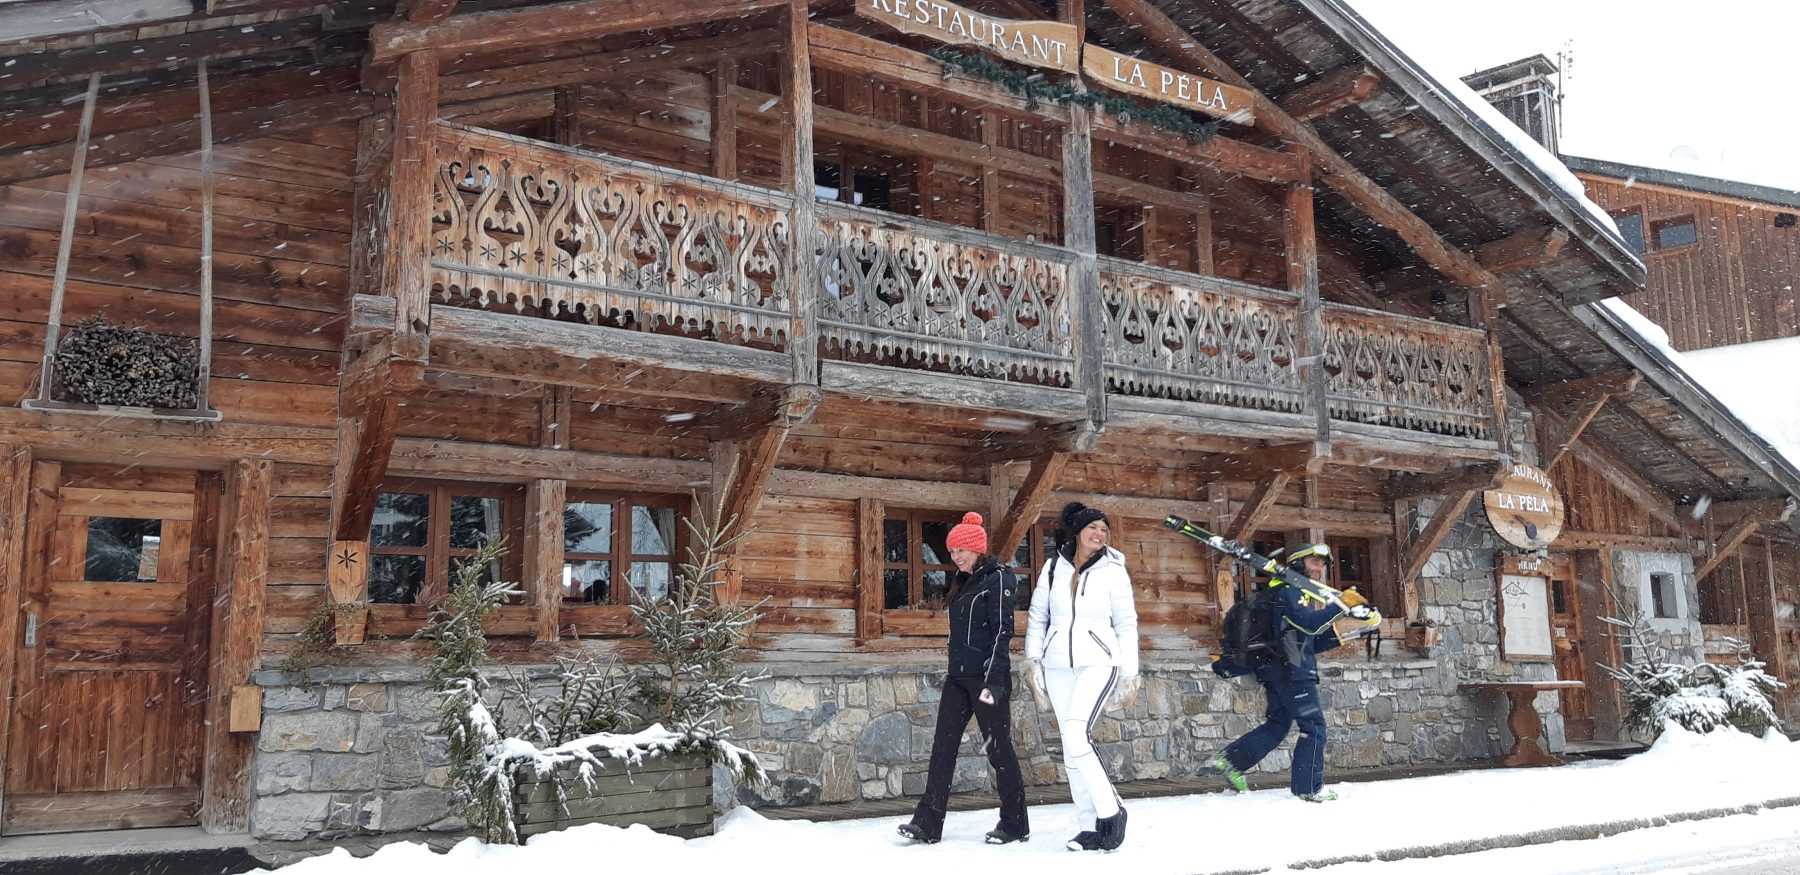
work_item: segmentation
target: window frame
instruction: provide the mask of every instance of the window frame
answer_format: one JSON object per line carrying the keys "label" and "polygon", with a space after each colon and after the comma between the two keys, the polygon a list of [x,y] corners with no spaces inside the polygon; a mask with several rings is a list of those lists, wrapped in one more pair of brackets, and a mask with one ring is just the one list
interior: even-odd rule
{"label": "window frame", "polygon": [[[1642,206],[1631,206],[1608,213],[1613,219],[1628,249],[1641,259],[1651,251],[1649,231],[1650,227]],[[1636,218],[1638,225],[1637,238],[1638,246],[1634,248],[1630,237],[1626,236],[1624,229],[1620,224],[1626,218]]]}
{"label": "window frame", "polygon": [[[389,555],[418,556],[424,558],[425,574],[413,603],[370,602],[370,634],[380,637],[408,634],[423,624],[431,608],[448,596],[454,560],[473,554],[476,549],[450,547],[451,503],[457,497],[500,498],[503,510],[501,531],[508,548],[500,560],[500,579],[523,582],[523,548],[525,485],[519,484],[481,482],[409,477],[385,477],[377,490],[378,494],[425,494],[427,498],[425,546],[421,547],[376,546],[371,530],[368,545],[371,570],[376,556]],[[509,623],[528,618],[532,594],[527,592],[499,608],[498,614]]]}
{"label": "window frame", "polygon": [[[924,575],[926,571],[941,570],[946,571],[946,595],[950,578],[958,571],[952,562],[926,564],[923,560],[923,546],[922,529],[925,523],[945,523],[954,527],[962,516],[954,511],[906,509],[884,509],[881,531],[882,609],[884,613],[896,611],[944,611],[948,603],[933,606],[924,600]],[[890,562],[886,552],[887,526],[890,521],[904,521],[907,526],[905,562]],[[905,604],[894,607],[887,606],[886,578],[889,571],[907,571],[908,600]]]}
{"label": "window frame", "polygon": [[[558,589],[557,598],[547,601],[557,613],[555,627],[577,635],[628,635],[636,630],[625,593],[634,591],[626,571],[634,560],[659,561],[666,559],[671,568],[671,580],[693,545],[688,525],[692,511],[691,498],[685,495],[629,491],[569,486],[565,493],[562,512],[566,514],[569,505],[606,503],[613,507],[612,553],[603,554],[592,551],[569,551],[562,517],[558,517],[558,533],[555,547],[560,559],[549,578],[550,584]],[[631,506],[666,507],[675,510],[674,544],[671,554],[639,554],[631,551]],[[569,600],[561,582],[563,569],[573,561],[593,561],[591,557],[602,558],[613,563],[609,581],[609,600],[604,602],[583,602]]]}
{"label": "window frame", "polygon": [[[1674,252],[1697,247],[1700,241],[1698,222],[1694,214],[1689,213],[1659,219],[1649,223],[1646,229],[1646,244],[1653,252]],[[1669,246],[1662,243],[1661,236],[1665,229],[1685,225],[1693,227],[1694,240]]]}

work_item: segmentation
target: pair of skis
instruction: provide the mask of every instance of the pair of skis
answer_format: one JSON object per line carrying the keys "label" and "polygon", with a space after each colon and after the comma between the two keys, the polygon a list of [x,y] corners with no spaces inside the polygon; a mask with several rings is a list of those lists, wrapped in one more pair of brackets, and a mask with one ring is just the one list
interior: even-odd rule
{"label": "pair of skis", "polygon": [[[1345,603],[1343,592],[1311,578],[1302,572],[1278,561],[1258,554],[1245,545],[1212,532],[1193,522],[1175,515],[1168,515],[1163,522],[1167,527],[1231,557],[1260,574],[1280,579],[1323,604],[1331,604],[1348,614],[1354,605]],[[1359,599],[1358,604],[1367,603]]]}

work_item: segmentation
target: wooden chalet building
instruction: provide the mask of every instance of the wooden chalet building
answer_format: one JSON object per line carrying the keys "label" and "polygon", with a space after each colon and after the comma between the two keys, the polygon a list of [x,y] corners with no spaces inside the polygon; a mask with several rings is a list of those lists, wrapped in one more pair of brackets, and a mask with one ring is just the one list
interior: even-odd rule
{"label": "wooden chalet building", "polygon": [[[1035,568],[1044,517],[1070,498],[1104,507],[1137,585],[1148,687],[1133,709],[1098,730],[1111,768],[1130,779],[1186,776],[1261,713],[1260,693],[1215,680],[1206,667],[1218,616],[1243,583],[1158,524],[1171,511],[1262,542],[1331,539],[1340,583],[1362,585],[1391,618],[1379,657],[1359,648],[1329,669],[1333,768],[1491,756],[1509,744],[1503,707],[1459,682],[1554,677],[1555,660],[1506,658],[1497,636],[1498,571],[1535,558],[1504,548],[1473,503],[1516,463],[1557,460],[1641,360],[1586,303],[1636,291],[1644,270],[1614,230],[1544,164],[1452,98],[1337,0],[971,0],[964,6],[882,0],[583,0],[561,3],[404,0],[398,8],[260,0],[131,4],[115,24],[67,20],[68,3],[28,0],[1,11],[0,139],[0,501],[11,524],[0,530],[0,834],[183,824],[277,840],[455,828],[412,634],[447,586],[451,561],[496,537],[515,547],[496,573],[523,586],[490,629],[493,653],[514,666],[570,655],[641,655],[625,605],[632,587],[656,591],[683,547],[682,517],[716,510],[746,527],[725,597],[766,603],[751,654],[771,676],[733,721],[776,780],[734,798],[763,805],[894,797],[922,787],[942,644],[943,534],[963,510],[988,512],[994,537]],[[63,342],[97,316],[191,342],[200,376],[185,407],[151,409],[84,402]],[[1686,396],[1659,384],[1642,391],[1703,467],[1731,482],[1718,501],[1776,497],[1756,459],[1680,430]],[[1045,720],[1021,696],[1016,730],[1032,781],[1061,780]],[[278,668],[323,604],[335,645],[304,679]]]}

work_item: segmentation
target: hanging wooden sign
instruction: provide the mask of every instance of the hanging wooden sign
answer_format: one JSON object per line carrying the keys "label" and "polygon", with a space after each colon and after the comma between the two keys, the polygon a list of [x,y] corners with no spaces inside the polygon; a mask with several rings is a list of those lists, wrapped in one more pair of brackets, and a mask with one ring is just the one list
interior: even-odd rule
{"label": "hanging wooden sign", "polygon": [[1170,104],[1216,117],[1238,124],[1248,125],[1254,122],[1253,95],[1251,91],[1150,62],[1144,61],[1087,43],[1082,50],[1082,71],[1098,84],[1113,90]]}
{"label": "hanging wooden sign", "polygon": [[1543,470],[1529,465],[1515,464],[1499,487],[1483,492],[1484,508],[1490,525],[1503,540],[1514,546],[1527,549],[1541,549],[1552,543],[1560,533],[1564,523],[1565,505],[1553,483]]}
{"label": "hanging wooden sign", "polygon": [[1075,27],[1071,24],[1049,21],[1021,21],[995,18],[940,0],[856,0],[856,11],[861,16],[887,25],[903,33],[926,37],[946,44],[975,46],[1012,62],[1070,73],[1078,73],[1080,50]]}

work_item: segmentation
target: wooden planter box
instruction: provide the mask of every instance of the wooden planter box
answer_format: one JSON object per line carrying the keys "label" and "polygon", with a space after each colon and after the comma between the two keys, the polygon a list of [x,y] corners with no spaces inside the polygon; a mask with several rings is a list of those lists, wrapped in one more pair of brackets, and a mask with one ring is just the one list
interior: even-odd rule
{"label": "wooden planter box", "polygon": [[[589,823],[603,823],[622,827],[640,823],[657,831],[686,838],[713,834],[711,762],[702,754],[647,757],[642,763],[628,768],[622,761],[602,760],[606,767],[597,773],[591,785],[582,781],[573,765],[541,777],[529,769],[521,769],[515,789],[515,822],[522,837]],[[560,786],[562,796],[559,804],[556,788]]]}

